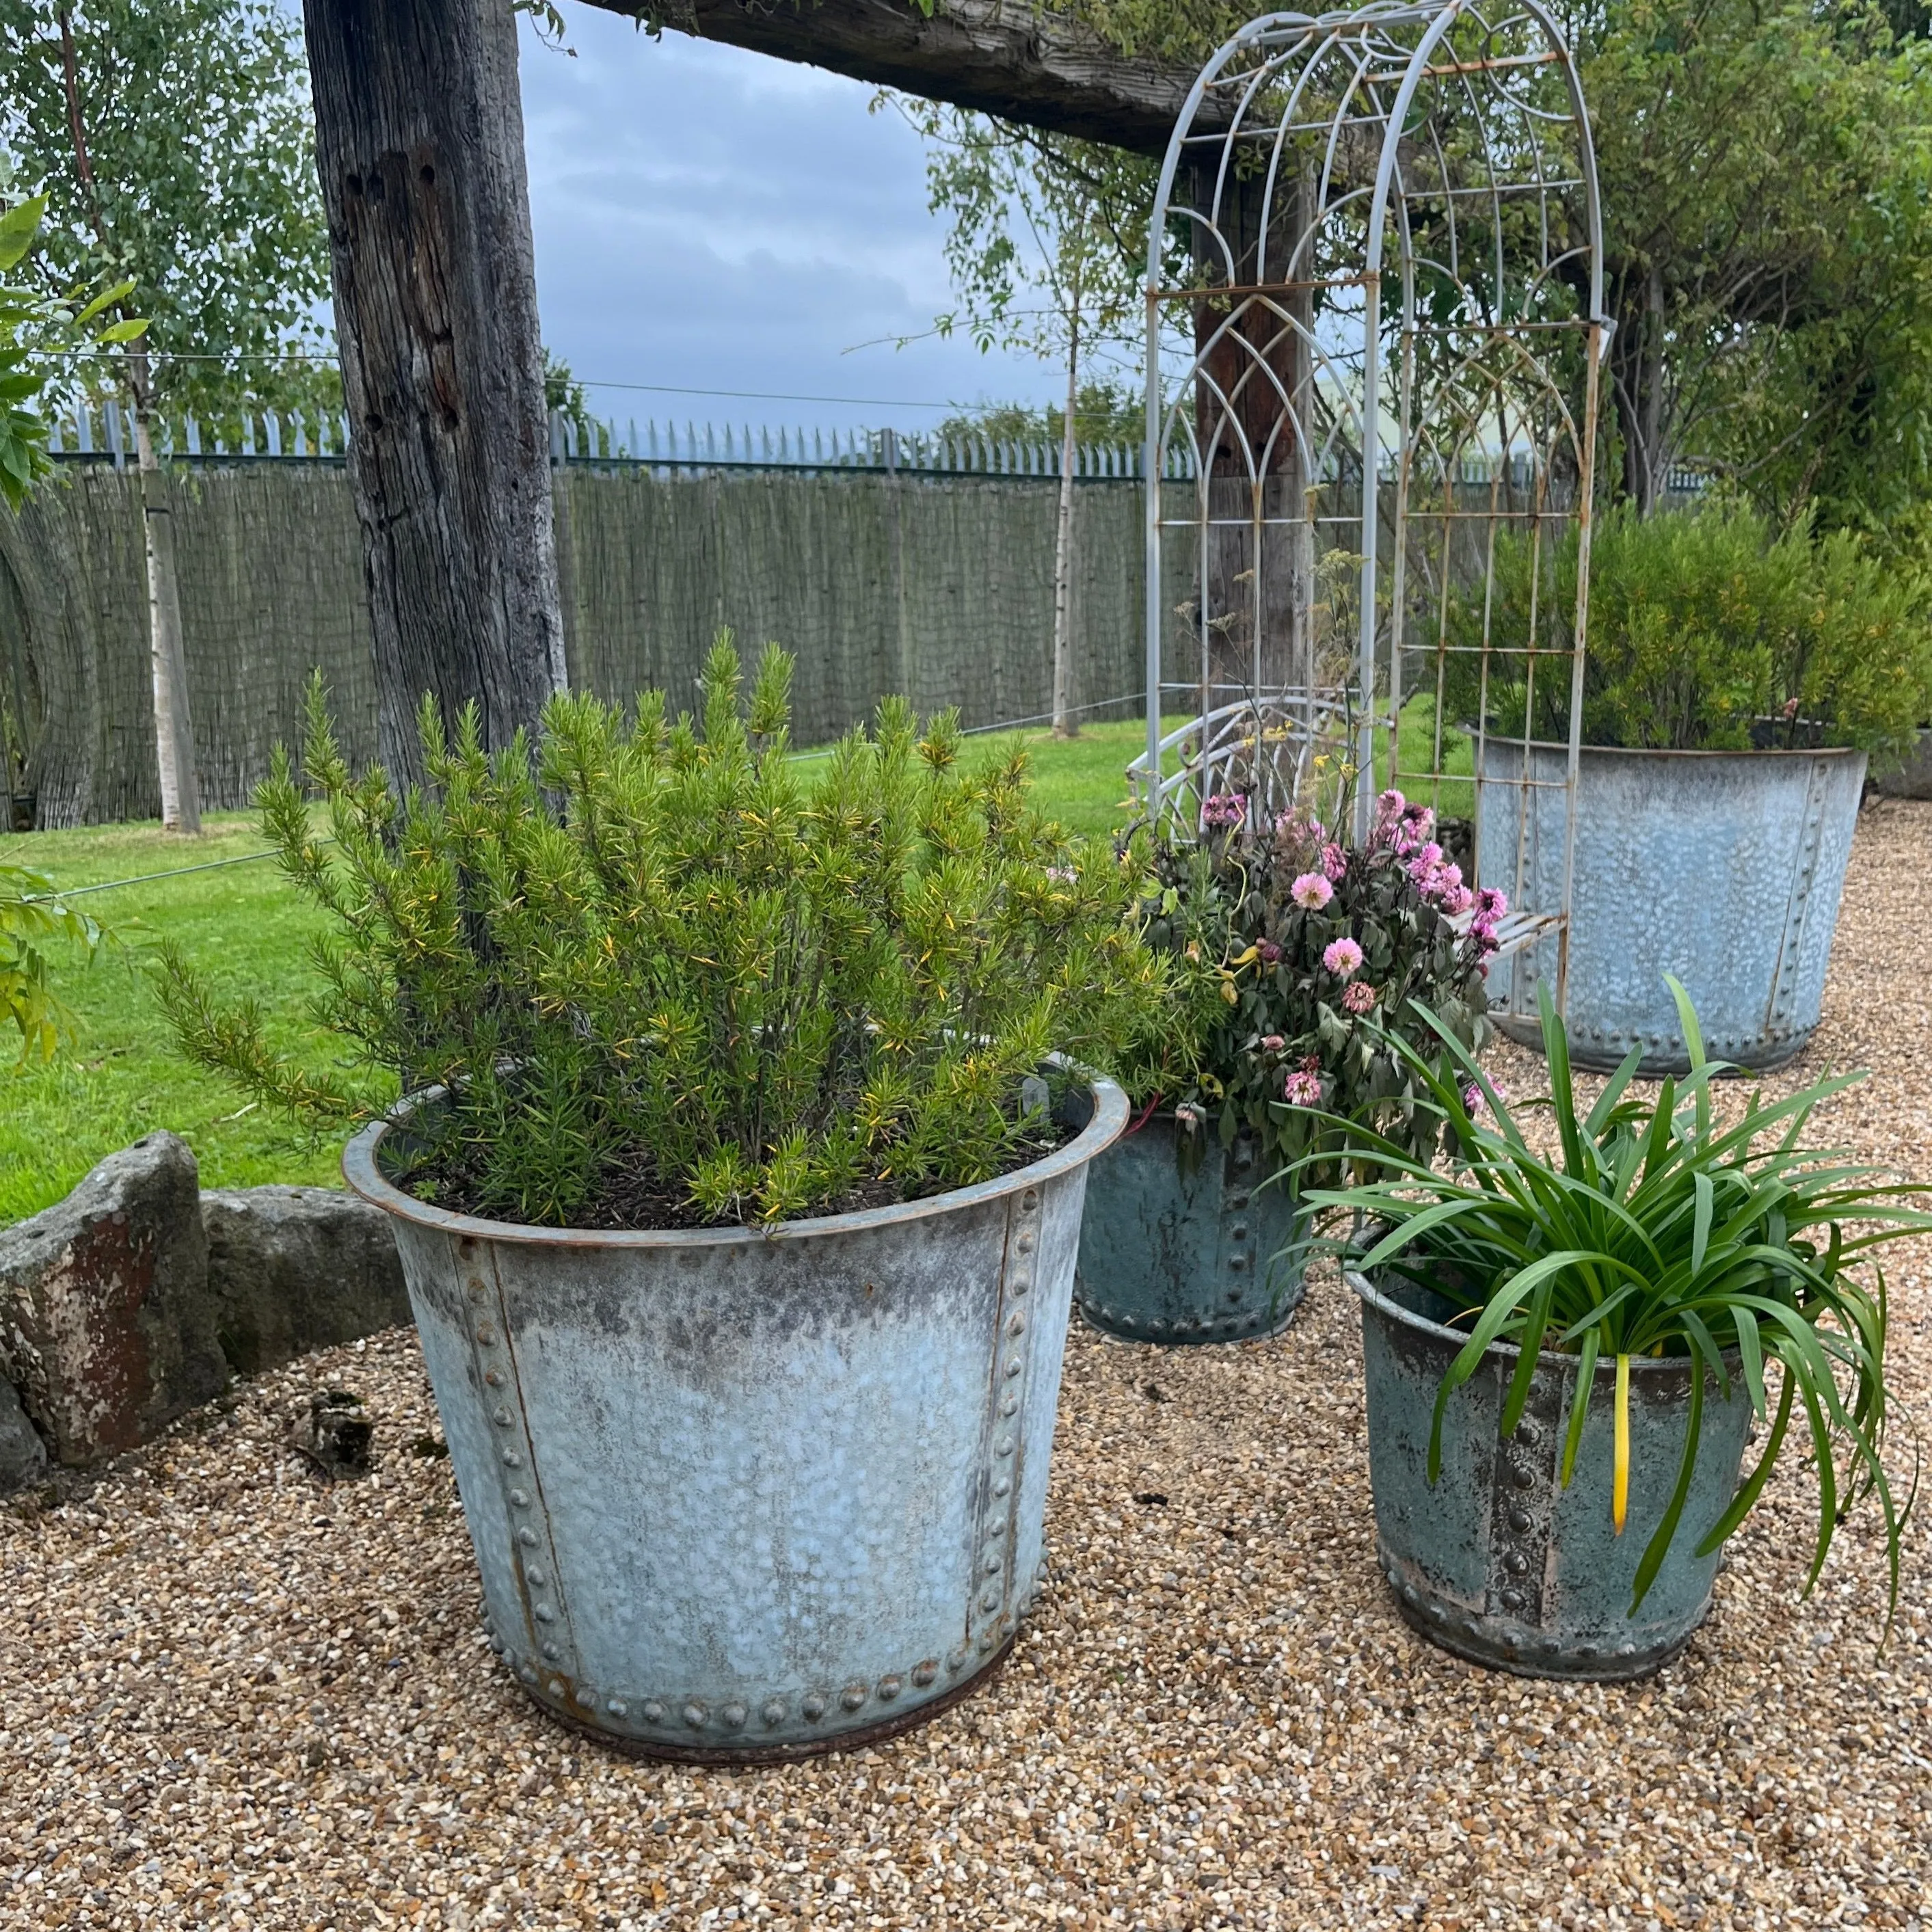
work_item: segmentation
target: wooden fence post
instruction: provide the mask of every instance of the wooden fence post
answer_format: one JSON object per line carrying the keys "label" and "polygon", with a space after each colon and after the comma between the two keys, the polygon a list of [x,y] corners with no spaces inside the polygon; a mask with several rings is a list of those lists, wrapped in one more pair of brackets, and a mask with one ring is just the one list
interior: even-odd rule
{"label": "wooden fence post", "polygon": [[316,117],[318,166],[331,236],[336,321],[351,433],[349,456],[369,582],[382,757],[395,777],[421,777],[415,713],[428,690],[450,725],[466,701],[477,704],[486,746],[502,746],[567,680],[513,16],[510,0],[304,0],[304,23]]}

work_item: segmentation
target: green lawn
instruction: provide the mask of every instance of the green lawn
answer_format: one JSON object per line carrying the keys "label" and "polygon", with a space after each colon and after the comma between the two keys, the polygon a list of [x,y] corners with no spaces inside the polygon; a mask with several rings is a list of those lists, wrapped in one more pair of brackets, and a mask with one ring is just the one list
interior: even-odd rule
{"label": "green lawn", "polygon": [[[256,997],[282,1042],[316,1062],[327,1059],[328,1041],[305,1027],[301,1006],[310,978],[307,946],[321,923],[267,861],[198,871],[91,895],[76,902],[122,935],[125,944],[86,970],[60,959],[58,990],[82,1021],[80,1039],[51,1064],[0,1075],[0,1226],[59,1199],[101,1156],[159,1126],[178,1132],[196,1150],[206,1186],[238,1186],[270,1182],[334,1183],[338,1149],[244,1102],[230,1088],[176,1058],[147,980],[146,958],[164,934],[177,941],[225,998]],[[152,874],[260,851],[263,841],[249,816],[221,814],[196,841],[172,836],[148,824],[0,838],[0,857],[44,872],[63,888]],[[1086,726],[1074,741],[1056,743],[1043,728],[972,739],[968,756],[1020,743],[1029,749],[1041,803],[1078,833],[1105,834],[1123,820],[1128,793],[1124,768],[1144,743],[1144,726],[1133,721]],[[1459,809],[1452,786],[1444,788],[1444,808]],[[1414,726],[1420,764],[1426,720]]]}

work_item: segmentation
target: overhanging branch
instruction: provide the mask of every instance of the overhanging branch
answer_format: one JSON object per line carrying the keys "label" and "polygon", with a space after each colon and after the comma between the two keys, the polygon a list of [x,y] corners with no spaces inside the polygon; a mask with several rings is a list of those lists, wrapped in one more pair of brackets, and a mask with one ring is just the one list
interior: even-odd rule
{"label": "overhanging branch", "polygon": [[658,26],[805,64],[1032,126],[1151,155],[1162,154],[1194,76],[1192,70],[1123,56],[1078,20],[1020,0],[935,0],[930,19],[910,0],[590,0],[590,4]]}

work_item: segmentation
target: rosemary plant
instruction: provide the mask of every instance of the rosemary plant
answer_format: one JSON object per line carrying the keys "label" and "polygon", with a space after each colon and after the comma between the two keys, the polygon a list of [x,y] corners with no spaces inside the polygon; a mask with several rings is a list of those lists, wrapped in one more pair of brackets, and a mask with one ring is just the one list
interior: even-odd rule
{"label": "rosemary plant", "polygon": [[440,1102],[411,1115],[403,1181],[424,1197],[502,1220],[605,1226],[779,1219],[860,1200],[872,1204],[977,1181],[1006,1171],[1052,1142],[1036,1075],[1054,1052],[1101,1062],[1161,990],[1163,974],[1132,932],[1138,860],[1072,841],[1030,806],[1023,754],[961,769],[957,722],[949,712],[919,730],[908,706],[893,698],[820,762],[796,760],[788,746],[790,658],[768,650],[746,704],[728,633],[706,662],[701,718],[668,719],[662,694],[646,693],[630,717],[587,694],[560,695],[545,709],[541,745],[485,755],[471,718],[447,744],[428,704],[422,722],[429,786],[400,799],[382,771],[352,776],[338,748],[319,682],[310,692],[304,777],[324,802],[329,838],[317,836],[303,784],[282,755],[259,800],[286,875],[331,916],[316,1016],[350,1046],[348,1071],[314,1074],[272,1052],[254,1009],[222,1010],[178,954],[166,957],[160,991],[184,1051],[268,1102],[339,1120],[370,1118],[401,1094],[442,1088]]}
{"label": "rosemary plant", "polygon": [[1495,1341],[1514,1342],[1520,1352],[1501,1418],[1503,1436],[1514,1432],[1546,1351],[1574,1354],[1577,1370],[1565,1431],[1560,1478],[1569,1484],[1598,1362],[1616,1360],[1612,1521],[1621,1534],[1628,1515],[1629,1364],[1644,1354],[1693,1360],[1688,1432],[1675,1490],[1640,1562],[1632,1608],[1642,1603],[1678,1531],[1696,1462],[1707,1382],[1727,1397],[1738,1378],[1768,1432],[1761,1456],[1696,1552],[1707,1556],[1735,1531],[1759,1499],[1802,1409],[1816,1478],[1817,1528],[1807,1591],[1821,1570],[1836,1525],[1862,1494],[1875,1494],[1884,1519],[1895,1607],[1900,1534],[1911,1498],[1898,1504],[1880,1456],[1888,1411],[1886,1280],[1871,1257],[1883,1245],[1932,1228],[1932,1216],[1904,1204],[1913,1188],[1804,1138],[1815,1109],[1863,1076],[1831,1077],[1768,1105],[1753,1092],[1736,1120],[1720,1120],[1712,1082],[1733,1068],[1706,1059],[1691,1000],[1671,980],[1692,1062],[1684,1079],[1664,1078],[1652,1103],[1630,1090],[1641,1052],[1633,1049],[1584,1117],[1577,1113],[1564,1027],[1544,994],[1540,1022],[1550,1071],[1556,1153],[1533,1150],[1503,1097],[1450,1028],[1436,1026],[1453,1073],[1402,1039],[1391,1039],[1448,1131],[1451,1171],[1440,1171],[1358,1121],[1337,1123],[1353,1156],[1377,1172],[1360,1185],[1310,1192],[1318,1208],[1355,1216],[1358,1233],[1336,1242],[1361,1271],[1393,1270],[1428,1288],[1474,1321],[1469,1338],[1439,1386],[1430,1438],[1430,1478],[1439,1475],[1445,1406]]}

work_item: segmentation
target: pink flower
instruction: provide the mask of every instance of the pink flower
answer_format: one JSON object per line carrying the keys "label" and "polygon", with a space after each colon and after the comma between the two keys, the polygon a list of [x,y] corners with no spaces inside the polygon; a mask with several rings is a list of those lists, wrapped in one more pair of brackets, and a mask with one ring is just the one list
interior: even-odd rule
{"label": "pink flower", "polygon": [[1346,980],[1362,967],[1364,956],[1360,944],[1352,938],[1342,937],[1332,941],[1322,954],[1322,963],[1326,971]]}
{"label": "pink flower", "polygon": [[1476,916],[1478,919],[1492,922],[1499,921],[1508,911],[1508,902],[1506,896],[1498,889],[1484,886],[1478,889],[1475,895]]}
{"label": "pink flower", "polygon": [[[1490,1114],[1490,1111],[1487,1098],[1479,1084],[1472,1082],[1463,1088],[1462,1097],[1466,1108],[1473,1120],[1478,1121]],[[1492,1082],[1492,1088],[1498,1100],[1507,1101],[1509,1090],[1499,1082]]]}
{"label": "pink flower", "polygon": [[1271,965],[1278,962],[1282,956],[1282,948],[1277,943],[1264,939],[1257,943],[1257,955],[1263,963]]}
{"label": "pink flower", "polygon": [[1322,872],[1333,883],[1340,883],[1346,876],[1348,862],[1346,854],[1338,844],[1330,842],[1323,846],[1321,860]]}
{"label": "pink flower", "polygon": [[1412,878],[1420,885],[1443,862],[1443,853],[1439,845],[1432,842],[1414,848],[1407,868]]}
{"label": "pink flower", "polygon": [[1322,1096],[1322,1083],[1318,1076],[1305,1070],[1298,1070],[1288,1074],[1284,1084],[1283,1098],[1289,1105],[1302,1107],[1313,1107],[1319,1104]]}
{"label": "pink flower", "polygon": [[1469,910],[1473,902],[1473,896],[1468,887],[1459,882],[1440,894],[1438,902],[1442,912],[1452,917],[1458,916]]}
{"label": "pink flower", "polygon": [[1046,875],[1050,880],[1059,884],[1071,884],[1077,879],[1077,873],[1074,867],[1055,865],[1046,868]]}
{"label": "pink flower", "polygon": [[1296,878],[1291,887],[1291,896],[1295,904],[1306,910],[1319,910],[1327,906],[1333,897],[1333,887],[1328,879],[1320,872],[1307,872]]}
{"label": "pink flower", "polygon": [[1344,1006],[1352,1014],[1364,1015],[1373,1010],[1378,996],[1377,989],[1364,981],[1352,981],[1345,989],[1342,998]]}
{"label": "pink flower", "polygon": [[1246,817],[1247,800],[1244,794],[1212,794],[1204,802],[1202,815],[1204,825],[1210,828],[1224,828],[1240,825]]}
{"label": "pink flower", "polygon": [[1284,1037],[1278,1034],[1270,1034],[1262,1038],[1258,1044],[1264,1051],[1272,1053],[1280,1052],[1286,1043]]}

